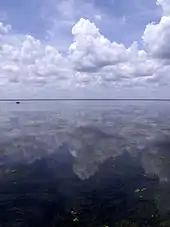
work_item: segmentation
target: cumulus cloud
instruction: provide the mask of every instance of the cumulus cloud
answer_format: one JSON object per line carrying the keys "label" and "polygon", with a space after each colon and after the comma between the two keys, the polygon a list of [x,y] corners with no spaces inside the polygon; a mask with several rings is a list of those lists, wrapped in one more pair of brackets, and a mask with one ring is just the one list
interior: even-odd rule
{"label": "cumulus cloud", "polygon": [[144,32],[143,39],[145,47],[147,48],[148,54],[150,54],[153,58],[157,58],[161,60],[166,60],[170,58],[170,46],[169,42],[170,36],[170,0],[157,0],[157,4],[161,6],[163,11],[163,15],[158,24],[153,22],[147,25],[145,30]]}
{"label": "cumulus cloud", "polygon": [[110,41],[100,34],[99,30],[94,24],[89,21],[82,18],[72,29],[72,33],[74,37],[74,43],[70,45],[69,52],[72,61],[76,70],[86,72],[90,72],[97,71],[106,66],[110,65],[114,65],[121,62],[126,61],[128,58],[128,54],[126,49],[123,44],[111,43]]}
{"label": "cumulus cloud", "polygon": [[[47,83],[54,80],[59,84],[62,85],[63,81],[69,78],[69,72],[70,68],[67,59],[63,58],[56,48],[52,46],[45,45],[41,42],[33,37],[29,35],[23,36],[18,36],[18,40],[11,43],[11,41],[13,38],[11,34],[8,34],[8,36],[2,38],[0,52],[0,66],[1,84],[3,80],[5,84],[8,82],[19,83],[42,83]],[[7,29],[3,29],[3,31],[7,32]],[[2,28],[6,28],[3,25]]]}
{"label": "cumulus cloud", "polygon": [[43,1],[42,12],[42,16],[43,20],[48,22],[50,23],[46,23],[49,25],[47,33],[47,39],[57,44],[58,44],[58,48],[66,50],[71,42],[72,41],[71,32],[72,27],[78,22],[80,18],[88,18],[88,19],[99,23],[101,20],[101,18],[106,18],[105,12],[101,12],[101,10],[97,7],[95,6],[93,2],[88,1],[70,0],[58,0],[56,3],[56,0],[50,0],[46,1],[47,0]]}
{"label": "cumulus cloud", "polygon": [[163,16],[159,24],[154,24],[154,23],[147,25],[143,38],[146,45],[150,53],[155,57],[162,58],[167,59],[165,58],[170,58],[170,42],[169,44],[170,36],[170,16]]}
{"label": "cumulus cloud", "polygon": [[38,40],[31,35],[15,34],[11,31],[11,26],[0,23],[0,85],[5,85],[13,83],[24,84],[24,85],[31,84],[43,85],[48,83],[55,84],[56,86],[65,88],[70,87],[100,85],[131,86],[146,86],[146,84],[156,84],[165,85],[169,84],[170,56],[170,46],[169,42],[170,36],[170,15],[167,10],[170,5],[170,0],[158,0],[157,4],[161,5],[165,13],[161,18],[159,23],[152,23],[147,25],[143,35],[144,47],[140,49],[137,42],[132,43],[131,47],[127,47],[120,43],[112,42],[101,34],[101,33],[94,23],[87,19],[82,18],[73,26],[72,31],[73,41],[70,45],[67,52],[61,52],[53,45],[48,45],[42,41]]}

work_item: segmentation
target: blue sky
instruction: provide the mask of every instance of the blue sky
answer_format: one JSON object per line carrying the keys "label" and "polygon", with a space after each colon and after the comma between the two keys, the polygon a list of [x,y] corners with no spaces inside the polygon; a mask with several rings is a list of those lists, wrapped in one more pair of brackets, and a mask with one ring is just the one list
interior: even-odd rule
{"label": "blue sky", "polygon": [[58,95],[63,93],[74,94],[80,93],[85,94],[94,93],[103,97],[119,94],[130,95],[141,92],[139,96],[146,94],[149,96],[168,96],[169,82],[169,76],[170,64],[169,60],[170,48],[169,41],[170,35],[170,0],[109,0],[105,1],[101,0],[32,0],[28,1],[18,0],[13,1],[9,0],[0,0],[0,58],[1,62],[0,66],[1,84],[6,86],[1,87],[1,92],[2,96],[25,93],[22,91],[26,89],[29,96],[32,90],[37,94],[40,90],[41,96]]}
{"label": "blue sky", "polygon": [[15,31],[19,33],[28,33],[40,38],[43,38],[46,27],[46,25],[42,19],[41,17],[41,13],[42,1],[40,0],[33,0],[29,1],[17,0],[13,1],[9,0],[0,0],[0,12],[2,16],[2,21],[11,24],[14,30]]}
{"label": "blue sky", "polygon": [[[159,21],[161,13],[159,8],[155,5],[155,0],[133,0],[129,1],[125,0],[109,0],[105,1],[101,0],[95,0],[93,1],[86,1],[86,3],[90,3],[92,12],[84,12],[81,8],[79,13],[80,14],[76,13],[75,20],[79,20],[80,15],[95,21],[93,17],[93,13],[99,12],[99,14],[103,16],[102,21],[97,21],[96,25],[97,24],[103,34],[113,41],[125,43],[127,45],[131,44],[135,40],[141,42],[141,36],[146,25],[151,21]],[[44,40],[46,37],[48,30],[52,29],[53,25],[52,19],[58,21],[59,24],[65,19],[58,10],[57,7],[61,4],[62,0],[28,0],[30,1],[17,0],[13,1],[9,0],[0,0],[0,14],[3,21],[12,25],[14,31],[18,33],[25,33],[30,34],[39,39]],[[57,36],[61,36],[61,33],[66,34],[71,37],[71,32],[70,27],[65,25],[59,27],[55,34]],[[76,3],[78,8],[80,4],[83,6],[85,2],[81,0],[77,0]]]}

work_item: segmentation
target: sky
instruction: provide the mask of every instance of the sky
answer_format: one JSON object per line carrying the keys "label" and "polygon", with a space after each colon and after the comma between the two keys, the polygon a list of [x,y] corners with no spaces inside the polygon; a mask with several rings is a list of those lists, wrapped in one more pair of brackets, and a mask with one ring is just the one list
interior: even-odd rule
{"label": "sky", "polygon": [[0,0],[0,98],[170,98],[170,0],[95,0],[31,0],[27,1],[21,0]]}

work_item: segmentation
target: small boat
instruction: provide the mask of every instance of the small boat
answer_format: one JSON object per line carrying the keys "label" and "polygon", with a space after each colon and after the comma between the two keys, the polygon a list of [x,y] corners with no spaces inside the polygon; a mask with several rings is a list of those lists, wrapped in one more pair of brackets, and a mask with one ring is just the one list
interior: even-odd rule
{"label": "small boat", "polygon": [[18,102],[17,100],[16,104],[20,104],[19,100]]}

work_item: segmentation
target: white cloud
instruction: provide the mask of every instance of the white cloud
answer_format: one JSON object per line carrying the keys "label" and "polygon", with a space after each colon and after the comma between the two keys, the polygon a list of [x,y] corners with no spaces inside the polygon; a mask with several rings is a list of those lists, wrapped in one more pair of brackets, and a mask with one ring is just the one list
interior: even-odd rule
{"label": "white cloud", "polygon": [[106,66],[110,65],[114,65],[121,62],[126,61],[128,58],[128,53],[126,49],[123,44],[111,43],[110,41],[100,34],[99,29],[92,23],[88,20],[81,18],[79,22],[73,27],[72,32],[72,33],[74,37],[74,43],[70,45],[69,51],[71,60],[74,64],[75,69],[79,71],[88,72],[92,72],[97,71]]}
{"label": "white cloud", "polygon": [[[58,85],[62,85],[63,81],[67,80],[70,73],[70,68],[67,59],[63,58],[61,54],[57,50],[56,48],[51,46],[45,45],[38,40],[31,36],[27,35],[24,37],[22,36],[15,44],[4,43],[5,41],[5,37],[3,37],[3,42],[0,49],[0,70],[1,84],[3,80],[6,83],[19,83],[23,84],[32,83],[48,83],[55,80]],[[6,40],[10,40],[10,34],[8,34],[8,38]]]}
{"label": "white cloud", "polygon": [[169,59],[170,57],[170,46],[169,42],[170,36],[170,0],[157,0],[157,5],[161,6],[163,11],[163,15],[159,23],[152,23],[147,25],[145,30],[143,38],[145,43],[148,48],[150,54],[151,54],[155,57],[165,59]]}
{"label": "white cloud", "polygon": [[10,25],[4,25],[1,21],[0,24],[0,37],[5,34],[6,34],[10,31],[11,27]]}
{"label": "white cloud", "polygon": [[158,24],[154,24],[154,23],[147,25],[143,38],[146,46],[151,54],[156,57],[161,58],[170,58],[170,41],[169,43],[170,37],[170,16],[163,16]]}
{"label": "white cloud", "polygon": [[[11,84],[20,84],[23,86],[30,84],[41,86],[45,84],[53,84],[53,86],[67,89],[85,86],[92,87],[99,85],[104,87],[108,85],[115,87],[128,86],[126,87],[146,86],[147,88],[152,85],[169,86],[170,59],[170,16],[164,14],[159,23],[153,23],[146,26],[143,37],[145,48],[140,50],[136,41],[128,49],[122,44],[112,42],[102,35],[96,25],[89,20],[81,18],[72,28],[73,41],[70,45],[66,53],[61,52],[53,45],[48,45],[39,40],[29,35],[17,34],[12,33],[10,26],[0,23],[0,83],[1,87]],[[169,6],[169,1],[158,0],[164,10],[164,5]],[[68,19],[75,17],[71,12]],[[64,5],[69,2],[65,1]],[[98,14],[94,14],[94,18]],[[60,9],[63,9],[63,4]]]}
{"label": "white cloud", "polygon": [[102,16],[100,14],[96,14],[94,17],[96,21],[101,21],[102,20]]}
{"label": "white cloud", "polygon": [[157,4],[161,6],[163,10],[163,14],[164,14],[160,20],[159,23],[152,23],[147,25],[145,30],[144,32],[143,39],[145,47],[146,47],[148,57],[155,64],[151,67],[153,72],[152,73],[153,77],[147,79],[147,82],[159,85],[160,87],[165,86],[170,86],[170,42],[169,44],[170,36],[170,0],[157,0]]}
{"label": "white cloud", "polygon": [[105,15],[104,13],[100,11],[97,7],[95,7],[93,3],[89,1],[66,0],[47,0],[49,1],[44,1],[44,5],[42,8],[42,14],[43,20],[48,21],[49,27],[48,26],[47,37],[48,41],[57,44],[59,49],[66,50],[72,40],[71,34],[71,30],[72,28],[81,17],[86,18],[93,21],[101,22],[101,19],[106,16]]}
{"label": "white cloud", "polygon": [[162,8],[164,15],[169,15],[170,13],[170,0],[157,0],[157,5],[162,7]]}

